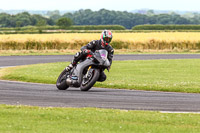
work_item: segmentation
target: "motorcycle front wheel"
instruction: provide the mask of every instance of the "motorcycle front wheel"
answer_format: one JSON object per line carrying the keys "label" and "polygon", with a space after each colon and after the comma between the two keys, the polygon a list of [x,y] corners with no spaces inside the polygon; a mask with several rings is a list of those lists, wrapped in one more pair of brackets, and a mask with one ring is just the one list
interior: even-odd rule
{"label": "motorcycle front wheel", "polygon": [[93,69],[93,67],[90,71],[89,76],[87,75],[83,75],[83,79],[80,87],[81,91],[89,91],[87,90],[91,89],[91,87],[95,84],[98,79],[100,75],[100,73],[99,69]]}

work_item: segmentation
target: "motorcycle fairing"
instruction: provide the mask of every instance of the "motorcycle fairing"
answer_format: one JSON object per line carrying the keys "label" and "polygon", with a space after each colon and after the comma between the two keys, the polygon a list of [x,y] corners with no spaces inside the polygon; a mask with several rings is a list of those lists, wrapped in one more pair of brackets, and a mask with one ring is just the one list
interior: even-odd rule
{"label": "motorcycle fairing", "polygon": [[75,82],[77,83],[73,82],[73,86],[76,87],[80,87],[80,84],[81,86],[83,75],[82,77],[83,71],[84,69],[89,66],[94,65],[98,65],[95,63],[90,59],[86,59],[86,60],[78,64],[75,68],[72,73],[72,77],[78,77],[78,79],[73,81],[77,81]]}

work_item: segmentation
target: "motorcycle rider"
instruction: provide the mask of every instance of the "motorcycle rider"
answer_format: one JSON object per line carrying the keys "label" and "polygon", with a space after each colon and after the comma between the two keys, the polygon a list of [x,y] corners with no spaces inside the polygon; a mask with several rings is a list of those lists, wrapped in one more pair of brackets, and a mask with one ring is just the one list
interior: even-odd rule
{"label": "motorcycle rider", "polygon": [[[70,65],[66,67],[66,71],[69,72],[80,60],[84,60],[87,56],[92,57],[91,52],[95,52],[97,50],[103,49],[107,50],[108,54],[108,59],[110,62],[110,64],[112,64],[112,60],[114,52],[114,49],[109,45],[112,39],[112,32],[109,30],[104,30],[101,35],[100,40],[94,40],[90,42],[86,45],[81,48],[81,51],[76,53],[73,60],[72,61]],[[98,80],[98,81],[102,82],[106,80],[106,76],[104,72],[102,71],[100,74],[100,76]],[[111,67],[107,68],[110,69],[110,68]]]}

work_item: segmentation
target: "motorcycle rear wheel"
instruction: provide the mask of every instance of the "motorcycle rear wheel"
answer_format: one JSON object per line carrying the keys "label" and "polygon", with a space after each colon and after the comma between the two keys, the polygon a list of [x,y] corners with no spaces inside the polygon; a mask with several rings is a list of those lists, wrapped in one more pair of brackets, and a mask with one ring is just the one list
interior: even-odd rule
{"label": "motorcycle rear wheel", "polygon": [[69,88],[69,87],[66,82],[66,78],[67,70],[66,72],[65,68],[59,76],[57,80],[56,85],[59,90],[65,90]]}

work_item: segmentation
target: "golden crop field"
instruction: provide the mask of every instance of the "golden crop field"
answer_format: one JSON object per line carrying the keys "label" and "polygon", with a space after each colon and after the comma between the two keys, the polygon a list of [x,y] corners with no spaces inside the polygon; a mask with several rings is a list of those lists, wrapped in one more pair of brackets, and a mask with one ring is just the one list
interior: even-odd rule
{"label": "golden crop field", "polygon": [[[157,32],[153,33],[113,33],[113,41],[119,41],[117,40],[123,41],[142,42],[146,42],[153,39],[155,40],[162,41],[175,41],[173,42],[182,41],[200,41],[200,32]],[[76,40],[81,40],[88,41],[98,39],[100,39],[100,33],[65,33],[61,34],[22,34],[4,35],[0,35],[0,42],[5,41],[13,41],[24,42],[28,40],[43,41],[53,41],[57,40],[59,41],[70,42]]]}
{"label": "golden crop field", "polygon": [[[143,50],[147,49],[158,50],[163,50],[167,49],[174,50],[172,49],[191,50],[200,50],[200,33],[198,32],[156,32],[154,33],[113,33],[113,40],[111,44],[115,49],[126,49]],[[61,34],[22,34],[4,35],[0,35],[0,49],[2,50],[15,49],[24,50],[33,49],[37,50],[46,49],[78,49],[82,46],[87,44],[88,42],[93,40],[100,39],[100,33],[65,33]]]}

